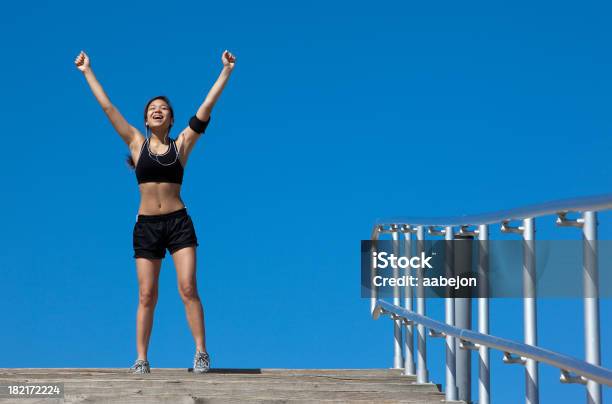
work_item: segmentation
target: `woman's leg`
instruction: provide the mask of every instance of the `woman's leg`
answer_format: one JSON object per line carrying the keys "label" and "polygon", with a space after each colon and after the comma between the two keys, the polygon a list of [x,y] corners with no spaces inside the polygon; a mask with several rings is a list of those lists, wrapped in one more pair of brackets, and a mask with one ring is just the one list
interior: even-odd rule
{"label": "woman's leg", "polygon": [[176,269],[179,292],[185,306],[187,319],[196,345],[196,349],[202,352],[206,352],[203,310],[199,295],[197,290],[196,273],[196,251],[195,247],[188,247],[175,251],[172,255]]}
{"label": "woman's leg", "polygon": [[137,312],[136,339],[138,359],[143,360],[147,360],[147,352],[153,323],[154,311],[158,296],[158,283],[161,265],[161,259],[136,258],[136,262],[137,274],[139,286],[139,303]]}

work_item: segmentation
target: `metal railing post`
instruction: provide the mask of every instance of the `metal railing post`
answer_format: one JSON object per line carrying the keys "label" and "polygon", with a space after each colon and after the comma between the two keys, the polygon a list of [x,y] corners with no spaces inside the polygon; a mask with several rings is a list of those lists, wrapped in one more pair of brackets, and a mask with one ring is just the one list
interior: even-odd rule
{"label": "metal railing post", "polygon": [[[489,236],[488,225],[480,225],[478,229],[479,253],[478,277],[481,283],[478,288],[480,296],[478,298],[478,332],[485,334],[489,334],[489,297],[488,282],[489,260],[489,246],[488,242]],[[490,383],[489,348],[485,346],[480,346],[478,350],[479,354],[479,404],[490,404]]]}
{"label": "metal railing post", "polygon": [[[446,349],[446,381],[445,400],[456,401],[457,399],[456,370],[456,341],[454,337],[450,335],[446,335],[445,339]],[[453,259],[454,255],[453,246],[453,238],[454,234],[452,225],[445,227],[445,273],[447,277],[451,278],[453,274]],[[445,323],[451,326],[455,325],[454,317],[455,315],[455,303],[454,298],[450,296],[451,290],[447,289],[448,296],[445,297]]]}
{"label": "metal railing post", "polygon": [[[404,329],[404,375],[414,376],[416,372],[414,360],[414,343],[413,324],[405,324]],[[412,256],[412,229],[408,226],[402,226],[401,230],[404,236],[404,248],[403,255],[409,258]],[[404,288],[404,307],[408,310],[413,311],[413,288],[408,282]],[[407,275],[411,273],[410,268],[406,269]]]}
{"label": "metal railing post", "polygon": [[[523,222],[523,277],[524,323],[524,342],[529,345],[537,346],[537,321],[536,298],[536,267],[535,244],[535,222],[534,218],[525,218]],[[532,359],[527,359],[525,365],[526,395],[526,404],[539,404],[539,396],[538,363]]]}
{"label": "metal railing post", "polygon": [[[471,403],[471,350],[461,348],[461,341],[456,339],[455,349],[456,355],[456,382],[459,400]],[[454,261],[454,276],[466,276],[466,273],[471,271],[472,265],[472,235],[463,235],[461,233],[455,234],[453,263]],[[455,300],[455,326],[463,329],[470,330],[472,321],[471,304],[471,297],[457,297]]]}
{"label": "metal railing post", "polygon": [[[426,331],[424,325],[418,323],[417,328],[417,383],[428,383],[429,381],[427,366],[426,345]],[[417,313],[423,316],[426,316],[425,291],[423,283],[424,270],[421,268],[417,270],[418,277],[417,296]],[[417,226],[417,249],[416,253],[420,256],[425,250],[424,226]]]}
{"label": "metal railing post", "polygon": [[[600,338],[599,315],[599,291],[597,231],[597,213],[593,211],[584,211],[583,216],[583,277],[584,299],[584,324],[585,346],[586,362],[600,366]],[[587,381],[587,403],[592,404],[601,404],[602,400],[601,386],[597,383],[593,381]]]}
{"label": "metal railing post", "polygon": [[[370,267],[370,302],[370,313],[373,314],[376,305],[376,301],[378,297],[378,289],[376,285],[372,281],[376,273],[375,269],[372,264]],[[380,236],[382,230],[382,226],[378,225],[374,227],[371,237],[371,252],[370,256],[377,252],[376,244]]]}
{"label": "metal railing post", "polygon": [[[402,323],[400,319],[396,319],[393,321],[394,339],[394,346],[393,369],[400,369],[403,367],[402,346]],[[399,257],[399,233],[397,224],[391,225],[392,246],[393,254],[397,257]],[[396,284],[393,288],[393,304],[400,307],[400,287]],[[400,274],[399,268],[396,266],[393,270],[393,277],[398,279]]]}

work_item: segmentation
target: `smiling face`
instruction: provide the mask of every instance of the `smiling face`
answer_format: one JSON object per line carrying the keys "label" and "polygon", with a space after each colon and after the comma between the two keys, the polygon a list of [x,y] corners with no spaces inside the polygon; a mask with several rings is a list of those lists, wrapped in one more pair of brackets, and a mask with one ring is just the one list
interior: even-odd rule
{"label": "smiling face", "polygon": [[150,129],[169,129],[173,124],[173,110],[167,98],[163,97],[157,97],[149,102],[145,110],[145,122]]}

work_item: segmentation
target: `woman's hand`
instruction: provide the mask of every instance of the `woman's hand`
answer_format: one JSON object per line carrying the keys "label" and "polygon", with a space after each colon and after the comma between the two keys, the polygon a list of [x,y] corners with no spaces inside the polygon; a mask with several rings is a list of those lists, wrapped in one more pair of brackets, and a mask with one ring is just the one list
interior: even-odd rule
{"label": "woman's hand", "polygon": [[90,60],[86,53],[82,50],[79,55],[76,57],[74,62],[76,66],[80,71],[84,73],[90,69]]}
{"label": "woman's hand", "polygon": [[233,69],[235,65],[236,58],[233,54],[226,50],[225,50],[222,55],[222,61],[225,69],[226,68]]}

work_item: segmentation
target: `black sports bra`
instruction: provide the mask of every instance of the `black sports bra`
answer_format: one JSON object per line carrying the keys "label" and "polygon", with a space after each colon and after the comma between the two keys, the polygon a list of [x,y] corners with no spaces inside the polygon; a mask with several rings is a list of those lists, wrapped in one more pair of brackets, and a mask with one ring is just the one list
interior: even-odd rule
{"label": "black sports bra", "polygon": [[138,184],[146,183],[150,182],[182,184],[184,170],[179,158],[180,156],[174,139],[170,139],[168,150],[162,154],[154,154],[149,147],[149,138],[147,138],[143,144],[138,161],[135,168],[135,172]]}

